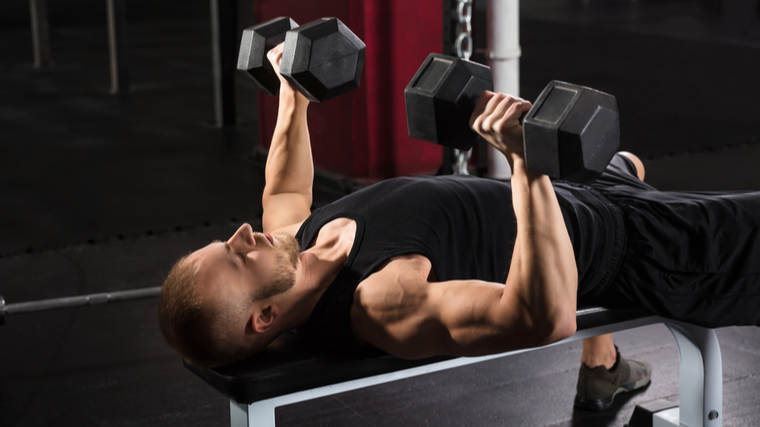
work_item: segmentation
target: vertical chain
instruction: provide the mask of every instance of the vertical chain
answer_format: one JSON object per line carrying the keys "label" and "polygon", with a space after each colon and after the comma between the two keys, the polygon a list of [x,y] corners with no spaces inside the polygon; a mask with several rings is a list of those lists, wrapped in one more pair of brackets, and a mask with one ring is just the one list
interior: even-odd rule
{"label": "vertical chain", "polygon": [[[459,33],[455,43],[458,57],[469,61],[473,51],[472,26],[472,16],[473,0],[457,0],[457,30]],[[456,163],[453,167],[454,174],[459,175],[469,175],[467,166],[472,154],[471,150],[465,152],[458,149],[454,149],[454,154],[456,159]]]}
{"label": "vertical chain", "polygon": [[457,28],[459,34],[456,41],[456,46],[458,57],[469,61],[473,51],[472,29],[471,25],[472,21],[472,14],[473,0],[458,0],[457,9],[457,15],[458,21]]}

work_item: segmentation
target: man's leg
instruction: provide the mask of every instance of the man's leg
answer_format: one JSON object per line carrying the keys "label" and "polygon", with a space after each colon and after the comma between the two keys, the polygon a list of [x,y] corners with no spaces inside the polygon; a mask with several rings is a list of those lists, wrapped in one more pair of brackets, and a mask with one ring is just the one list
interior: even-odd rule
{"label": "man's leg", "polygon": [[[611,334],[607,334],[583,340],[583,348],[575,404],[575,408],[599,411],[608,410],[616,393],[633,390],[648,384],[651,376],[651,367],[646,361],[633,359],[625,359],[620,357]],[[634,154],[627,152],[618,153],[632,161],[635,171],[631,171],[639,180],[643,181],[645,177],[645,169],[641,160]]]}
{"label": "man's leg", "polygon": [[589,338],[583,340],[583,347],[581,359],[581,363],[592,369],[601,366],[611,369],[615,363],[617,355],[617,351],[614,344],[613,339],[611,334],[606,334],[595,337]]}
{"label": "man's leg", "polygon": [[618,393],[635,390],[649,384],[651,376],[651,366],[644,360],[622,358],[616,348],[611,333],[583,340],[583,348],[575,401],[575,408],[596,411],[603,411],[610,408],[614,398]]}
{"label": "man's leg", "polygon": [[643,182],[645,178],[645,168],[642,162],[639,157],[632,153],[628,152],[620,152],[620,154],[626,157],[632,161],[636,169],[636,174],[639,179]]}

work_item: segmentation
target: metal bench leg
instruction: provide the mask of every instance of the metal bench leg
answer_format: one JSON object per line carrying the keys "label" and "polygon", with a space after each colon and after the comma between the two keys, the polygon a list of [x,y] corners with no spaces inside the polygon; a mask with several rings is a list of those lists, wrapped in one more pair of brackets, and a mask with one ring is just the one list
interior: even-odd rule
{"label": "metal bench leg", "polygon": [[[665,420],[673,420],[675,414],[675,425],[694,427],[720,427],[722,423],[722,360],[718,340],[714,330],[677,322],[668,322],[666,324],[673,334],[678,344],[680,364],[680,389],[679,408],[670,409],[670,414],[661,414],[662,423],[653,425],[670,426]],[[655,414],[655,422],[659,415]]]}
{"label": "metal bench leg", "polygon": [[32,35],[34,62],[34,67],[38,68],[49,63],[51,55],[49,30],[48,19],[47,4],[46,0],[30,0],[30,8]]}
{"label": "metal bench leg", "polygon": [[125,0],[107,0],[108,26],[111,76],[111,93],[129,92],[128,56],[127,55]]}
{"label": "metal bench leg", "polygon": [[230,413],[231,427],[275,427],[275,406],[276,399],[271,399],[249,404],[240,404],[230,399]]}

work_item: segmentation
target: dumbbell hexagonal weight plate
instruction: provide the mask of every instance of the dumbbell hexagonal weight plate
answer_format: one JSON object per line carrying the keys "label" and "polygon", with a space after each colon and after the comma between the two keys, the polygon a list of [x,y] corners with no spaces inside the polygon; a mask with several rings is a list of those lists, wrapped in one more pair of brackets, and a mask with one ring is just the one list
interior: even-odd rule
{"label": "dumbbell hexagonal weight plate", "polygon": [[469,128],[469,120],[475,105],[482,92],[486,90],[493,90],[493,83],[490,68],[484,65],[454,57],[431,53],[416,73],[404,92],[409,135],[415,138],[467,151],[473,146],[479,136]]}
{"label": "dumbbell hexagonal weight plate", "polygon": [[311,101],[321,102],[358,88],[362,70],[366,48],[364,43],[337,18],[322,18],[287,32],[280,72],[285,79]]}
{"label": "dumbbell hexagonal weight plate", "polygon": [[269,95],[275,95],[279,93],[280,82],[278,77],[266,56],[267,52],[285,40],[286,32],[299,26],[293,20],[287,17],[279,17],[245,29],[242,36],[238,60],[237,69],[246,71],[252,78],[258,89]]}
{"label": "dumbbell hexagonal weight plate", "polygon": [[578,182],[589,182],[599,177],[605,169],[619,147],[620,130],[618,105],[615,96],[593,89],[559,81],[551,81],[539,96],[523,120],[524,145],[526,165],[528,169],[553,177]]}

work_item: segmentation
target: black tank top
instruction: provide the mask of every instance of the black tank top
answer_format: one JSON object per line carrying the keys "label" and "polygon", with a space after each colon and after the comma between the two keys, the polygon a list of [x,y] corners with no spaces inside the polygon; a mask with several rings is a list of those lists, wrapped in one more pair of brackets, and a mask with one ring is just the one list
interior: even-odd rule
{"label": "black tank top", "polygon": [[[354,292],[359,283],[392,258],[409,254],[421,254],[430,260],[437,280],[475,279],[501,283],[506,282],[516,234],[516,224],[509,183],[466,176],[440,176],[433,177],[397,178],[379,182],[314,211],[302,226],[296,236],[303,249],[309,249],[322,226],[337,218],[350,218],[356,222],[357,229],[353,247],[341,271],[322,297],[306,324],[295,331],[310,337],[317,343],[348,350],[358,350],[350,326],[350,311]],[[575,252],[579,281],[579,294],[601,292],[614,274],[623,246],[623,223],[618,209],[590,187],[556,181],[555,190]]]}

